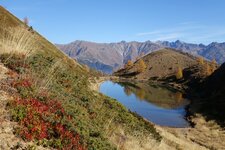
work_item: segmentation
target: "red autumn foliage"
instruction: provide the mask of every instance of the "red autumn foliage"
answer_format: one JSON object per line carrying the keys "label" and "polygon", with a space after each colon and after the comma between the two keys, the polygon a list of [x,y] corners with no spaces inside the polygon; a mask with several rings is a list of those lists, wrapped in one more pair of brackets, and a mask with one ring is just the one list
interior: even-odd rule
{"label": "red autumn foliage", "polygon": [[[26,107],[27,108],[27,112],[26,117],[22,119],[19,123],[23,126],[23,128],[20,132],[21,137],[25,138],[26,140],[30,141],[34,139],[42,140],[43,139],[48,139],[52,138],[53,135],[47,131],[52,130],[58,135],[58,136],[62,141],[66,141],[67,145],[64,145],[64,148],[69,149],[77,149],[81,150],[85,149],[80,143],[80,138],[79,134],[69,131],[63,124],[59,123],[55,125],[48,121],[43,118],[47,117],[54,116],[58,119],[62,119],[64,115],[66,118],[71,119],[71,116],[66,115],[61,103],[55,100],[50,100],[44,103],[36,99],[19,99],[19,98],[15,100],[15,104],[18,106]],[[60,114],[62,115],[58,115],[58,113]]]}
{"label": "red autumn foliage", "polygon": [[[21,109],[21,108],[25,108],[26,112],[24,117],[20,120],[19,119],[19,123],[22,127],[19,133],[21,137],[29,141],[36,139],[39,140],[47,139],[49,140],[53,138],[60,139],[64,148],[62,149],[74,149],[81,150],[86,149],[80,142],[80,138],[79,134],[69,131],[66,126],[61,123],[61,119],[66,119],[68,122],[72,120],[71,116],[66,114],[64,109],[62,105],[59,101],[55,100],[50,100],[48,99],[44,101],[41,101],[35,98],[30,98],[24,99],[20,98],[16,98],[14,102],[14,106]],[[14,87],[19,87],[30,88],[32,85],[31,81],[26,79],[23,79],[18,81],[14,83]],[[54,121],[47,119],[51,117]],[[54,132],[49,132],[52,131]]]}
{"label": "red autumn foliage", "polygon": [[[34,96],[28,92],[32,91],[35,87],[31,84],[33,80],[28,76],[23,77],[23,79],[19,79],[19,74],[22,69],[22,72],[30,67],[28,64],[24,63],[23,59],[18,59],[22,61],[14,61],[7,65],[11,69],[15,71],[9,72],[9,75],[15,80],[11,83],[14,88],[19,89],[23,89],[27,95],[26,98],[16,98],[12,104],[13,109],[15,109],[17,113],[15,119],[19,122],[20,126],[19,132],[17,132],[22,138],[29,141],[36,140],[42,140],[46,139],[50,141],[56,141],[54,140],[60,141],[61,145],[56,144],[50,145],[57,149],[61,149],[70,150],[70,149],[83,150],[87,148],[82,145],[81,139],[79,134],[74,131],[70,131],[66,124],[74,121],[71,116],[66,113],[60,101],[51,99],[48,96],[49,94],[47,90],[41,91],[38,96]],[[25,58],[25,56],[20,56],[21,58]],[[68,84],[67,80],[64,84]],[[38,98],[35,97],[41,96]],[[22,97],[21,92],[20,95]],[[40,97],[44,97],[43,99]]]}
{"label": "red autumn foliage", "polygon": [[13,87],[23,87],[27,88],[32,86],[31,82],[29,81],[31,80],[26,79],[22,79],[18,81],[12,83],[13,85]]}

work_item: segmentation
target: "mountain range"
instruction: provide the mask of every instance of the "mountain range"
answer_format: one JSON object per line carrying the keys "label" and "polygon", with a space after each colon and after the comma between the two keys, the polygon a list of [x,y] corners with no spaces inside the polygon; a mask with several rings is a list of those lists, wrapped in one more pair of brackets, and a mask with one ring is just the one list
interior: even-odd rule
{"label": "mountain range", "polygon": [[[93,90],[103,81],[110,78],[107,76],[103,76],[67,56],[55,46],[37,32],[25,22],[24,23],[4,8],[0,6],[0,107],[0,118],[1,122],[0,127],[0,149],[62,149],[62,148],[70,150],[77,149],[81,150],[92,149],[101,149],[108,150],[117,149],[130,150],[165,149],[224,149],[224,128],[220,128],[217,123],[225,125],[224,117],[225,69],[224,64],[205,80],[204,84],[198,84],[200,90],[196,94],[197,98],[195,99],[185,93],[185,98],[191,98],[190,105],[186,108],[189,109],[187,116],[194,125],[186,128],[174,128],[155,125],[137,114],[132,112],[118,101]],[[81,62],[95,66],[97,64],[101,67],[108,66],[114,69],[118,68],[131,59],[137,59],[128,71],[132,71],[132,67],[140,67],[135,64],[144,61],[146,65],[143,71],[138,73],[137,80],[140,77],[162,76],[171,74],[178,66],[185,68],[192,66],[197,59],[188,53],[163,47],[173,46],[173,42],[125,42],[106,44],[99,44],[90,42],[78,41],[71,45],[77,49],[69,50],[65,45],[66,52]],[[151,97],[149,97],[164,105],[169,103],[160,102],[161,97],[170,103],[169,98],[176,99],[173,95],[165,96],[164,90],[156,91],[154,90],[168,85],[155,82],[154,89],[148,88],[150,80],[140,84],[146,84],[145,88]],[[208,46],[201,45],[203,48],[192,45],[192,52],[188,47],[181,44],[179,47],[183,47],[183,51],[187,51],[194,54],[199,54]],[[215,48],[222,47],[212,43],[212,47],[205,51],[211,57],[210,50],[218,55]],[[176,94],[177,100],[182,98],[182,93],[178,90],[173,89]],[[177,86],[183,86],[179,83],[185,79],[185,69],[184,71],[184,78],[177,80]],[[143,98],[143,90],[139,89],[136,93]],[[178,111],[184,114],[180,107],[171,112]],[[147,104],[142,98],[140,98],[141,103]],[[193,77],[193,73],[190,73],[187,78]],[[206,121],[202,116],[202,114],[207,117]],[[161,109],[154,109],[154,111],[161,111]],[[188,88],[195,89],[194,85]],[[202,92],[204,97],[200,97]],[[156,50],[157,52],[149,53]],[[132,80],[136,82],[134,77]],[[127,92],[131,92],[124,88]],[[110,88],[108,90],[114,90]]]}
{"label": "mountain range", "polygon": [[[100,78],[99,74],[79,64],[75,61],[67,56],[54,45],[25,23],[18,19],[4,8],[0,6],[0,103],[0,149],[4,150],[15,149],[40,149],[44,150],[55,149],[80,150],[95,149],[104,150],[125,149],[130,150],[132,149],[147,149],[147,146],[143,146],[143,139],[149,139],[145,141],[151,144],[152,142],[157,143],[161,140],[161,136],[152,124],[132,113],[121,104],[115,100],[105,96],[93,90],[90,83],[97,84],[97,78]],[[125,140],[121,146],[120,139],[122,135]],[[143,138],[136,137],[136,133]],[[135,141],[137,141],[133,144],[129,144]]]}
{"label": "mountain range", "polygon": [[90,67],[109,74],[121,67],[129,60],[134,60],[144,55],[151,53],[151,52],[165,48],[171,48],[183,51],[184,52],[190,53],[194,55],[199,55],[204,57],[210,60],[215,59],[219,64],[225,62],[225,43],[220,43],[214,42],[208,45],[200,44],[196,44],[186,43],[178,40],[174,42],[162,41],[153,42],[149,41],[143,42],[137,42],[135,41],[131,42],[127,42],[123,41],[116,43],[97,43],[85,41],[75,41],[71,43],[67,44],[56,44],[56,46],[64,52],[71,57],[75,59],[79,62],[87,65]]}

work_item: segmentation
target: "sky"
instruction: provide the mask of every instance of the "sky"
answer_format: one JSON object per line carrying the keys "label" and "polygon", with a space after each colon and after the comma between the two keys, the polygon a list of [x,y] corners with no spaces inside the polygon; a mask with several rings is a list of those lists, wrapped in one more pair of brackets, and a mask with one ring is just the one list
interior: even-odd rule
{"label": "sky", "polygon": [[160,40],[173,41],[179,40],[191,43],[199,43],[208,44],[212,42],[225,42],[225,0],[0,0],[0,5],[3,6],[16,16],[21,19],[28,17],[30,21],[30,25],[37,31],[48,39],[53,43],[64,44],[77,40],[83,40],[104,43],[124,41],[156,41]]}

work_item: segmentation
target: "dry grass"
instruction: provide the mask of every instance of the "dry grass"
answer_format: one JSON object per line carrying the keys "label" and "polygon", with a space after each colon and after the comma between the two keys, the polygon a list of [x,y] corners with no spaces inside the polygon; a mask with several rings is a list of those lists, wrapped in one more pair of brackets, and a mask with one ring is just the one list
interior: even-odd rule
{"label": "dry grass", "polygon": [[41,73],[43,76],[44,72],[40,71],[40,73],[38,77],[34,75],[34,79],[36,79],[36,81],[34,81],[35,89],[37,89],[36,94],[37,92],[37,94],[42,92],[44,90],[49,89],[49,87],[57,74],[60,73],[58,72],[63,70],[63,68],[61,60],[57,60],[49,69],[48,72],[49,72],[45,78],[41,78]]}
{"label": "dry grass", "polygon": [[16,53],[22,53],[25,55],[29,55],[33,52],[37,50],[41,47],[40,43],[37,43],[35,32],[18,19],[7,11],[4,8],[0,7],[0,50],[0,54],[7,53],[11,53],[9,54]]}
{"label": "dry grass", "polygon": [[[23,97],[40,97],[46,93],[38,94],[42,91],[47,91],[47,94],[51,94],[51,97],[57,97],[58,101],[62,101],[63,105],[68,113],[74,116],[74,118],[80,123],[75,126],[71,123],[71,127],[74,131],[81,132],[81,129],[85,140],[93,140],[92,147],[103,147],[107,148],[111,146],[114,147],[108,139],[107,134],[114,134],[112,127],[115,129],[114,124],[122,124],[121,121],[123,121],[125,125],[121,127],[126,134],[132,134],[133,129],[131,127],[135,126],[138,132],[139,130],[150,133],[156,130],[153,127],[149,126],[132,115],[130,115],[128,111],[119,104],[108,98],[107,99],[101,95],[97,95],[93,96],[92,92],[89,89],[87,79],[89,75],[86,69],[75,61],[69,58],[55,47],[55,46],[46,40],[36,32],[32,30],[28,27],[16,22],[15,18],[7,13],[3,15],[7,17],[3,20],[0,18],[0,54],[5,54],[2,62],[6,65],[11,63],[13,67],[11,69],[19,72],[17,77],[18,81],[25,79],[33,84],[32,89],[21,87],[19,93]],[[123,132],[119,133],[119,138],[116,142],[123,147],[126,138]],[[15,26],[9,25],[9,22],[15,23]],[[0,17],[1,17],[3,11],[0,8]],[[136,139],[137,138],[135,133],[132,138]],[[90,136],[89,132],[93,132],[94,134]],[[89,114],[93,112],[93,117]],[[13,54],[19,54],[19,57]],[[72,92],[68,91],[72,88]],[[148,129],[152,128],[152,131]],[[94,140],[98,138],[100,140]],[[140,143],[139,139],[137,143]]]}
{"label": "dry grass", "polygon": [[35,35],[29,29],[18,26],[17,27],[10,28],[12,27],[7,28],[7,27],[2,28],[2,27],[0,28],[1,32],[0,39],[0,54],[5,53],[22,53],[27,56],[31,55],[34,52],[40,49],[41,48],[40,44],[38,44],[35,38]]}
{"label": "dry grass", "polygon": [[193,58],[195,57],[190,57],[189,55],[179,52],[173,49],[166,48],[161,50],[160,50],[149,54],[142,58],[147,67],[143,72],[137,72],[137,71],[139,67],[139,61],[136,61],[132,67],[128,69],[123,69],[116,72],[115,75],[125,77],[131,77],[135,78],[139,80],[148,79],[152,77],[163,77],[170,76],[176,74],[178,66],[182,69],[187,68],[196,64],[197,64],[197,61]]}
{"label": "dry grass", "polygon": [[116,145],[117,149],[126,150],[154,150],[152,149],[157,150],[159,149],[160,142],[155,141],[149,134],[149,136],[138,133],[134,136],[129,135],[125,134],[125,133],[122,127],[118,126],[117,126],[113,129],[112,134],[109,135],[110,139],[110,141]]}

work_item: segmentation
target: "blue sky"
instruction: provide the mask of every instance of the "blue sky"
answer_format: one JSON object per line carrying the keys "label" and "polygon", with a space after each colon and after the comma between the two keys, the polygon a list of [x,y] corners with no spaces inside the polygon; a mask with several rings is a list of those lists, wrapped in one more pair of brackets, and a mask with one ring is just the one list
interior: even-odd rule
{"label": "blue sky", "polygon": [[178,39],[187,42],[207,44],[214,41],[221,42],[225,42],[225,0],[1,0],[0,4],[7,8],[8,10],[21,19],[27,16],[30,20],[30,25],[53,43],[68,43],[77,40],[82,40],[98,42],[116,42],[124,40],[127,41],[144,41],[149,40],[153,41],[162,40],[174,41]]}

